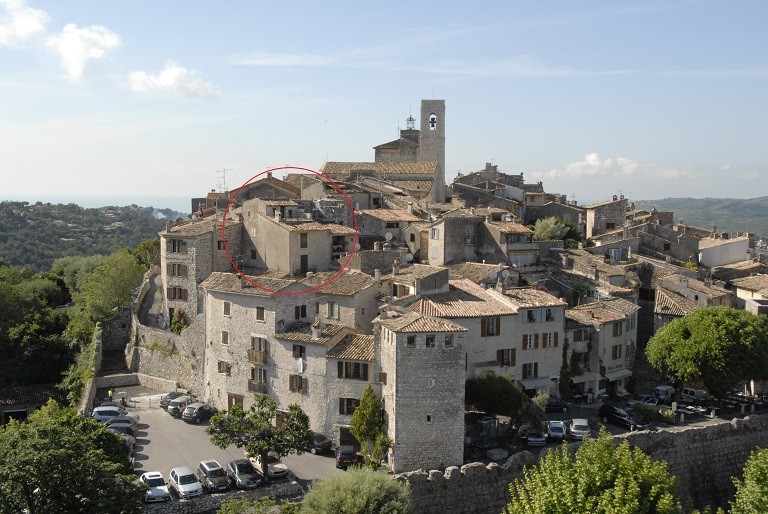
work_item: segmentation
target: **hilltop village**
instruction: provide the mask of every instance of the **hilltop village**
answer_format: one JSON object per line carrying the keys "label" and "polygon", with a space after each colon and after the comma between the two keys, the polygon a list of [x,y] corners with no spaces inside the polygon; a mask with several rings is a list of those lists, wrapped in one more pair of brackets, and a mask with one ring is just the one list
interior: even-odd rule
{"label": "hilltop village", "polygon": [[[213,191],[192,201],[192,217],[168,223],[160,234],[161,264],[151,279],[162,297],[161,315],[135,318],[128,355],[132,371],[173,380],[221,409],[236,403],[249,408],[255,393],[267,393],[282,408],[297,402],[309,416],[312,428],[342,445],[354,441],[348,429],[352,414],[369,383],[383,406],[385,430],[394,443],[387,461],[392,472],[462,465],[465,457],[465,380],[485,374],[508,375],[525,391],[558,394],[564,362],[569,363],[568,388],[587,402],[602,395],[623,394],[652,379],[634,367],[649,338],[661,325],[701,307],[723,305],[764,314],[768,308],[767,268],[753,257],[755,242],[748,233],[735,237],[686,225],[671,212],[641,211],[621,195],[608,196],[604,202],[582,206],[519,176],[504,174],[493,164],[445,183],[446,110],[444,100],[422,100],[419,120],[411,118],[396,140],[375,146],[372,162],[325,162],[318,174],[287,172],[281,179],[268,172],[236,191]],[[556,216],[579,234],[568,240],[542,237],[536,224]],[[173,352],[156,352],[151,342],[168,342]],[[168,330],[175,318],[186,327],[178,336]]]}

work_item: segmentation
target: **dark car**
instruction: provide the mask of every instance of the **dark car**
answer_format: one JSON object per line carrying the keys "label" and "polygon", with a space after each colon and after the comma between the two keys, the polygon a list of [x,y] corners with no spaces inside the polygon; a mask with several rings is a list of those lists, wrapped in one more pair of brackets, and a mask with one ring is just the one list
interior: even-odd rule
{"label": "dark car", "polygon": [[358,456],[354,447],[350,445],[342,445],[337,448],[335,453],[336,459],[336,468],[343,469],[357,465],[358,461]]}
{"label": "dark car", "polygon": [[197,424],[204,420],[208,420],[219,411],[214,407],[200,402],[196,402],[188,405],[184,410],[181,416],[182,420],[189,423],[195,423]]}
{"label": "dark car", "polygon": [[205,490],[210,493],[225,491],[230,488],[230,483],[229,478],[226,472],[216,460],[207,460],[200,463],[197,470],[197,477]]}
{"label": "dark car", "polygon": [[322,434],[318,433],[313,433],[313,445],[310,449],[310,451],[313,455],[328,452],[331,448],[332,444],[331,440]]}
{"label": "dark car", "polygon": [[185,394],[185,393],[179,391],[175,391],[167,394],[161,398],[160,402],[160,406],[163,410],[167,410],[167,408],[171,401],[176,398]]}
{"label": "dark car", "polygon": [[548,398],[547,403],[545,410],[547,412],[567,412],[568,405],[564,401],[559,398],[555,396],[550,395]]}
{"label": "dark car", "polygon": [[641,430],[650,428],[650,423],[632,409],[628,407],[623,408],[609,403],[604,403],[599,409],[598,414],[603,423],[609,422],[627,427],[631,430]]}
{"label": "dark car", "polygon": [[226,468],[226,472],[232,485],[241,489],[249,489],[257,487],[261,484],[261,476],[248,459],[237,459],[227,463]]}

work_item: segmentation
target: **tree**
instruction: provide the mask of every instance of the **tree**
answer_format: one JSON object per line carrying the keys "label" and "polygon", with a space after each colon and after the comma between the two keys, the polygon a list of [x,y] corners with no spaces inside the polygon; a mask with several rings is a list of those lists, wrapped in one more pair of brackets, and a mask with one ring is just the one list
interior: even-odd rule
{"label": "tree", "polygon": [[524,479],[518,479],[510,485],[511,501],[504,512],[526,514],[616,513],[629,514],[656,513],[683,513],[681,503],[675,495],[676,479],[668,474],[665,462],[656,462],[638,448],[631,448],[627,440],[615,448],[611,436],[603,430],[598,439],[585,439],[573,456],[567,444],[548,452],[536,466],[524,468]]}
{"label": "tree", "polygon": [[211,418],[210,425],[206,430],[213,444],[223,449],[232,444],[239,448],[244,448],[246,457],[250,458],[258,456],[262,466],[262,472],[265,482],[269,482],[268,463],[270,453],[279,458],[292,453],[300,454],[313,446],[314,436],[309,427],[309,419],[299,405],[295,404],[290,405],[284,421],[279,427],[274,425],[278,415],[277,403],[266,395],[256,395],[255,400],[247,412],[238,405],[233,405],[228,412],[219,414]]}
{"label": "tree", "polygon": [[492,416],[498,415],[511,416],[520,409],[526,399],[524,394],[508,375],[484,375],[468,379],[465,384],[465,402],[476,409],[487,413]]}
{"label": "tree", "polygon": [[364,453],[370,458],[372,447],[377,438],[383,431],[383,420],[381,407],[369,382],[359,404],[355,409],[350,425],[350,432],[363,446]]}
{"label": "tree", "polygon": [[149,239],[141,243],[137,248],[136,252],[139,258],[139,262],[148,269],[155,265],[159,265],[160,255],[160,243],[159,239],[155,238],[153,239]]}
{"label": "tree", "polygon": [[549,217],[536,220],[534,227],[534,239],[539,240],[557,240],[561,239],[569,232],[569,228],[560,217]]}
{"label": "tree", "polygon": [[33,514],[55,512],[80,513],[138,513],[143,511],[142,501],[144,489],[134,482],[135,476],[128,474],[129,452],[122,439],[95,420],[78,415],[68,409],[62,409],[51,399],[40,411],[30,415],[28,423],[11,422],[0,428],[0,514],[26,512]]}
{"label": "tree", "polygon": [[749,514],[761,512],[768,512],[768,449],[758,448],[752,454],[745,465],[743,472],[743,481],[734,478],[736,489],[735,499],[731,504],[731,514]]}
{"label": "tree", "polygon": [[750,380],[760,380],[768,378],[768,319],[756,316],[747,312],[723,307],[711,307],[699,309],[662,327],[649,341],[646,350],[646,356],[653,367],[670,374],[685,382],[702,382],[714,396],[719,396],[741,383]]}
{"label": "tree", "polygon": [[273,514],[276,512],[279,514],[299,514],[299,509],[298,505],[291,503],[284,503],[276,507],[276,500],[267,496],[264,496],[256,500],[240,499],[229,499],[223,502],[220,509],[216,512],[219,514]]}
{"label": "tree", "polygon": [[396,481],[387,475],[367,469],[361,469],[349,468],[346,473],[332,476],[312,484],[309,491],[304,497],[301,509],[301,514],[323,514],[332,513],[361,514],[406,514],[412,512],[407,486]]}

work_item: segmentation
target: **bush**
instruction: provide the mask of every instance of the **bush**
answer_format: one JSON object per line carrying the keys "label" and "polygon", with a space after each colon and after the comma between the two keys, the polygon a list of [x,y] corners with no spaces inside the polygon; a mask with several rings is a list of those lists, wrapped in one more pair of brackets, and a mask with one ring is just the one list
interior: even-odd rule
{"label": "bush", "polygon": [[359,469],[349,468],[345,473],[332,476],[312,484],[302,503],[301,514],[345,513],[350,514],[362,513],[379,514],[404,514],[413,512],[410,502],[409,492],[406,486],[394,480],[387,475],[366,469]]}

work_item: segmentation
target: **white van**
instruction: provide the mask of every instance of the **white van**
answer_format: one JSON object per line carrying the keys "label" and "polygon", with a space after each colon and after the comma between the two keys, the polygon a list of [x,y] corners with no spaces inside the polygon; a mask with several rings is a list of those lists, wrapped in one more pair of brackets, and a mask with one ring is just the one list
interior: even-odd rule
{"label": "white van", "polygon": [[708,392],[706,390],[687,387],[682,389],[682,401],[686,402],[695,403],[703,402],[708,400],[709,396]]}
{"label": "white van", "polygon": [[654,388],[654,394],[658,399],[661,403],[670,404],[673,400],[675,392],[675,388],[671,386],[667,385],[661,385]]}

